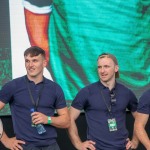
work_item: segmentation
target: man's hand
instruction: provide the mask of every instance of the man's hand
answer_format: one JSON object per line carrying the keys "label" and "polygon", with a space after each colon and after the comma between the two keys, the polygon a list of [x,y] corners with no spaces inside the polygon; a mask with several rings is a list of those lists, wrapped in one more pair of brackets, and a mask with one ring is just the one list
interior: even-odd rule
{"label": "man's hand", "polygon": [[133,140],[130,141],[129,137],[126,141],[127,141],[126,148],[126,150],[135,149],[138,147],[138,143],[140,142]]}
{"label": "man's hand", "polygon": [[78,150],[96,150],[95,146],[94,146],[95,144],[96,143],[90,140],[88,141],[82,142],[79,146]]}
{"label": "man's hand", "polygon": [[8,139],[4,142],[3,143],[5,147],[11,150],[22,150],[24,149],[20,146],[23,144],[25,144],[25,142],[20,140],[17,140],[16,137],[11,137],[13,138],[6,138]]}
{"label": "man's hand", "polygon": [[33,112],[31,115],[33,124],[38,124],[42,123],[43,124],[47,124],[47,116],[40,112]]}

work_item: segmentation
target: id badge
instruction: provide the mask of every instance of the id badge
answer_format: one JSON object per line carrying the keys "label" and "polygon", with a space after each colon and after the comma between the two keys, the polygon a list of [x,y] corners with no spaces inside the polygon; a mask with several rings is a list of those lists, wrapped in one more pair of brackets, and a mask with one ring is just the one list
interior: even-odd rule
{"label": "id badge", "polygon": [[108,124],[109,130],[110,132],[115,131],[117,131],[117,126],[116,119],[114,118],[110,119],[108,119]]}

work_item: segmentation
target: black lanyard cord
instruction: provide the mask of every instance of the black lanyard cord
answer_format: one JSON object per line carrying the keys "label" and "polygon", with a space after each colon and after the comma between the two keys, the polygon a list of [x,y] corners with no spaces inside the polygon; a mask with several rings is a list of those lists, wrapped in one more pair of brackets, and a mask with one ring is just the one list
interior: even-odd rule
{"label": "black lanyard cord", "polygon": [[35,101],[31,92],[31,89],[30,89],[28,81],[26,80],[27,85],[29,94],[30,96],[30,100],[31,98],[32,103],[34,106],[35,110],[37,110],[37,109],[41,95],[44,87],[44,83],[43,83],[38,95],[37,100]]}
{"label": "black lanyard cord", "polygon": [[101,91],[102,98],[109,113],[111,114],[111,109],[112,111],[111,107],[112,108],[110,103],[110,106],[107,105],[106,100],[102,91],[101,89],[100,93]]}

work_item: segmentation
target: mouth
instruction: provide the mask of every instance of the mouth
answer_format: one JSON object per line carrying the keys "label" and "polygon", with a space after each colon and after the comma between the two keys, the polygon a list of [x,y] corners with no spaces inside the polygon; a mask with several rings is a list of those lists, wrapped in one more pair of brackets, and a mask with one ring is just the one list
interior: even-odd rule
{"label": "mouth", "polygon": [[101,77],[107,77],[107,75],[105,74],[101,74]]}
{"label": "mouth", "polygon": [[29,68],[28,71],[31,72],[35,71],[35,69],[33,68]]}
{"label": "mouth", "polygon": [[35,70],[35,68],[31,67],[29,67],[28,70]]}

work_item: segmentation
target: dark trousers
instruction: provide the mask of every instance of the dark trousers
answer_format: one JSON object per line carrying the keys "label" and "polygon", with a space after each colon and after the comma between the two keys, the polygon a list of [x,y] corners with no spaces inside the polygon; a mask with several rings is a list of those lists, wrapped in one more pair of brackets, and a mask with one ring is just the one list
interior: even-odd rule
{"label": "dark trousers", "polygon": [[31,145],[22,145],[23,149],[24,150],[60,150],[60,149],[57,143],[53,143],[55,144],[52,144],[48,146],[38,146],[38,147]]}

